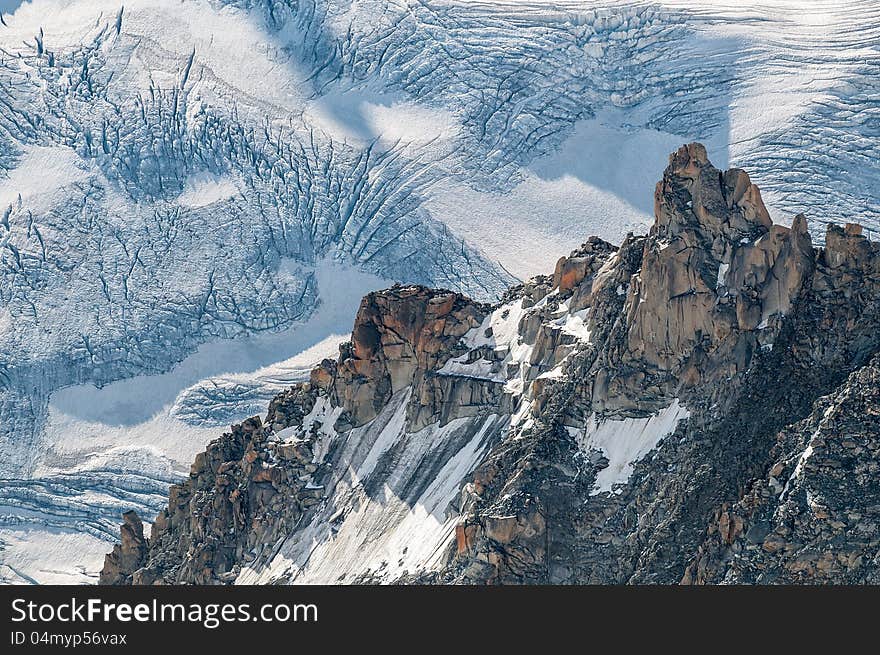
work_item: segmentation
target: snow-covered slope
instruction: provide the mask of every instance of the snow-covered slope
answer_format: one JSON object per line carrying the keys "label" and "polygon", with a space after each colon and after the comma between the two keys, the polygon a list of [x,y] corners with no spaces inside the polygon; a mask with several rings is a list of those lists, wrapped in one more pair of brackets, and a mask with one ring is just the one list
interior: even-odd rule
{"label": "snow-covered slope", "polygon": [[[347,463],[321,491],[333,494],[334,502],[325,504],[300,533],[280,544],[277,554],[261,553],[252,567],[245,567],[237,583],[260,584],[281,579],[300,584],[334,584],[354,581],[363,576],[373,576],[378,580],[392,580],[408,571],[418,570],[437,564],[454,535],[456,517],[448,508],[459,494],[462,479],[475,467],[499,433],[510,424],[505,418],[493,415],[479,420],[458,418],[443,426],[431,425],[411,434],[404,434],[409,392],[404,392],[394,399],[373,424],[353,430],[334,454],[334,459]],[[316,418],[327,424],[327,442],[338,439],[324,413],[316,412]]]}
{"label": "snow-covered slope", "polygon": [[[270,389],[291,379],[271,368],[318,342],[299,328],[322,303],[345,320],[318,329],[322,337],[345,332],[355,309],[354,292],[343,298],[322,291],[318,274],[325,261],[378,278],[453,288],[489,299],[516,277],[542,272],[590,233],[616,241],[650,222],[653,186],[675,145],[698,138],[709,146],[719,166],[747,165],[778,221],[805,210],[813,222],[848,219],[880,229],[880,101],[876,89],[880,60],[880,3],[871,1],[773,2],[530,2],[271,0],[33,0],[1,4],[5,25],[0,25],[0,474],[4,480],[0,563],[9,560],[25,524],[102,535],[121,507],[157,508],[158,495],[219,423],[240,419],[261,405]],[[100,485],[76,473],[88,461],[113,461],[112,451],[134,445],[155,448],[162,465],[131,489],[112,487],[74,511],[52,511]],[[267,347],[258,352],[228,342],[260,334]],[[20,571],[39,580],[33,558]]]}

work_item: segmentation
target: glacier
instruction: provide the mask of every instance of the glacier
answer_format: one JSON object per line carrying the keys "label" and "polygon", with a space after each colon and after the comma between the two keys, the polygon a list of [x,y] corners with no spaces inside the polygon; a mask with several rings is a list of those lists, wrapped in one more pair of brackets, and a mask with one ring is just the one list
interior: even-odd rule
{"label": "glacier", "polygon": [[222,426],[260,411],[275,392],[301,377],[345,339],[361,294],[397,281],[445,287],[490,301],[512,282],[544,271],[591,233],[615,242],[650,223],[654,203],[649,191],[665,165],[666,154],[685,141],[700,140],[721,157],[718,166],[746,165],[778,221],[805,211],[821,238],[825,222],[855,221],[880,231],[880,1],[708,2],[381,0],[32,0],[0,3],[0,326],[0,579],[12,582],[91,582],[123,509],[151,516],[197,452]]}

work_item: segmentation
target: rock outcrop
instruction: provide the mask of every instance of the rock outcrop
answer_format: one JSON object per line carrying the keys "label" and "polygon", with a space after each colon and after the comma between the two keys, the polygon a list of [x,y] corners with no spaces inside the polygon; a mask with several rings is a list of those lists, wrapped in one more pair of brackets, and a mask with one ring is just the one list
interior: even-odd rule
{"label": "rock outcrop", "polygon": [[402,390],[414,388],[406,408],[407,425],[453,420],[487,403],[494,406],[498,399],[484,388],[483,382],[463,378],[439,386],[430,374],[461,348],[460,341],[467,332],[478,326],[489,308],[455,293],[416,287],[397,287],[365,296],[357,315],[351,341],[341,346],[338,360],[325,360],[312,372],[310,382],[296,386],[272,400],[265,422],[254,416],[214,441],[193,462],[188,481],[171,487],[168,506],[154,521],[148,554],[141,529],[138,549],[131,545],[129,517],[123,529],[123,544],[107,556],[100,582],[111,584],[213,583],[234,580],[243,566],[254,559],[252,555],[290,532],[309,510],[323,501],[328,468],[314,456],[327,436],[369,424]]}
{"label": "rock outcrop", "polygon": [[395,393],[409,386],[422,387],[424,376],[448,358],[466,333],[480,324],[488,308],[453,292],[435,291],[418,287],[398,287],[387,291],[371,294],[364,298],[357,315],[350,343],[344,347],[338,363],[326,362],[315,376],[316,383],[329,392],[335,403],[345,408],[339,426],[358,427],[375,418]]}
{"label": "rock outcrop", "polygon": [[259,582],[564,583],[877,582],[878,502],[872,481],[878,472],[878,352],[880,348],[880,248],[853,225],[828,227],[823,248],[813,246],[805,215],[796,216],[789,227],[772,224],[757,187],[738,168],[723,172],[712,166],[702,145],[690,143],[673,154],[655,193],[655,223],[646,236],[629,235],[618,248],[594,237],[557,263],[553,276],[540,276],[509,290],[493,308],[446,291],[404,286],[368,295],[360,307],[350,342],[312,372],[310,383],[297,385],[272,401],[266,420],[250,419],[210,445],[193,466],[189,480],[172,488],[169,506],[156,520],[146,543],[128,518],[121,543],[107,558],[103,583]]}
{"label": "rock outcrop", "polygon": [[[309,483],[310,475],[318,468],[311,463],[310,441],[305,439],[286,444],[274,442],[259,418],[255,417],[237,425],[197,456],[187,481],[171,487],[168,507],[155,518],[147,551],[140,522],[133,523],[127,518],[123,530],[121,553],[108,555],[101,576],[101,583],[130,582],[134,584],[181,583],[207,584],[232,580],[251,551],[273,541],[292,528],[307,509],[321,501],[322,489]],[[280,399],[275,399],[275,412],[269,413],[269,420],[278,423]],[[300,403],[309,392],[307,388],[294,391]],[[127,531],[135,531],[135,538],[126,537]]]}
{"label": "rock outcrop", "polygon": [[120,544],[115,545],[112,552],[105,557],[105,565],[100,575],[99,584],[110,585],[132,584],[132,573],[141,569],[145,562],[147,553],[147,544],[144,534],[143,524],[137,513],[133,511],[129,511],[123,514],[124,522],[120,529],[121,537]]}

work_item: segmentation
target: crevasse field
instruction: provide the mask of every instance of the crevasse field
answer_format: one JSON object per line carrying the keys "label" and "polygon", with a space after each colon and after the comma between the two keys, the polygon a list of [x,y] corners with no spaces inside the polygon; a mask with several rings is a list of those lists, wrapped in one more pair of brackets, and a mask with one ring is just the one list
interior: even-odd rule
{"label": "crevasse field", "polygon": [[744,166],[760,186],[775,220],[784,223],[803,210],[820,241],[825,221],[855,221],[880,231],[880,1],[855,1],[484,2],[421,0],[0,0],[0,430],[0,580],[15,583],[93,583],[123,511],[132,508],[148,519],[163,505],[169,484],[185,475],[195,453],[230,423],[262,412],[275,392],[300,379],[345,338],[362,294],[398,281],[448,287],[489,301],[515,280],[551,271],[556,259],[593,233],[615,242],[651,222],[653,189],[671,150],[692,139],[705,143],[716,166]]}

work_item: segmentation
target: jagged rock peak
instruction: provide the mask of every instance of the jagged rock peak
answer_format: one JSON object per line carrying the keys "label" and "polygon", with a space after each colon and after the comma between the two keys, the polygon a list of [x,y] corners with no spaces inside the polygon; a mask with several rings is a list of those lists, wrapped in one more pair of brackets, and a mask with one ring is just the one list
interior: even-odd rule
{"label": "jagged rock peak", "polygon": [[831,224],[827,227],[823,262],[833,269],[839,269],[844,268],[854,270],[863,269],[877,271],[880,244],[871,241],[864,235],[862,226],[848,222],[844,227]]}
{"label": "jagged rock peak", "polygon": [[705,232],[711,240],[723,236],[726,240],[753,239],[768,231],[772,223],[757,186],[753,184],[745,171],[733,168],[723,173],[712,165],[702,144],[694,143],[682,147],[670,156],[669,164],[655,190],[655,222],[651,234],[661,237],[675,237],[687,230],[698,229]]}

